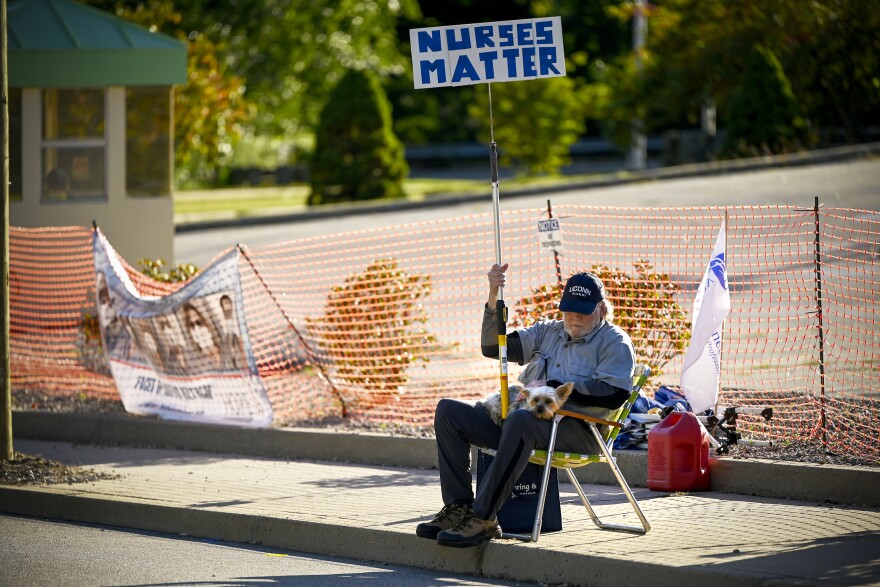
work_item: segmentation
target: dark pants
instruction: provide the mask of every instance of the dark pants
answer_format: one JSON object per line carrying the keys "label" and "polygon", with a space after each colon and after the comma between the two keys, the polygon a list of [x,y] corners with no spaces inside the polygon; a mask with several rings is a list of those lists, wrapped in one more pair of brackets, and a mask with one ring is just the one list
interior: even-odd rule
{"label": "dark pants", "polygon": [[[488,519],[493,517],[510,494],[515,483],[526,467],[531,451],[535,449],[545,449],[549,443],[552,421],[539,419],[527,410],[510,411],[502,427],[496,426],[482,406],[451,399],[441,399],[435,411],[435,430],[437,445],[443,504],[472,504],[477,518]],[[567,418],[560,421],[555,450],[593,454],[599,450],[595,440],[585,425],[578,420]],[[470,463],[471,445],[496,449],[497,453],[482,478],[475,497],[472,488],[472,475]]]}

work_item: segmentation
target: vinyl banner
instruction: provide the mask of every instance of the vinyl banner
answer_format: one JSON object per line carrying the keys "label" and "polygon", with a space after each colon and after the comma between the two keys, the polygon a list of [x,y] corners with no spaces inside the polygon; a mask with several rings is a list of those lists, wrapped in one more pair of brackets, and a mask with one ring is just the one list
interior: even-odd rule
{"label": "vinyl banner", "polygon": [[103,345],[111,371],[126,410],[133,413],[158,415],[163,418],[258,427],[269,426],[273,417],[272,409],[256,367],[246,325],[236,249],[213,263],[175,293],[161,297],[144,296],[138,293],[115,251],[100,231],[95,231],[93,244],[96,278],[95,290]]}
{"label": "vinyl banner", "polygon": [[410,37],[415,89],[497,82],[502,82],[565,76],[566,72],[560,16],[543,18],[415,29],[410,29]]}

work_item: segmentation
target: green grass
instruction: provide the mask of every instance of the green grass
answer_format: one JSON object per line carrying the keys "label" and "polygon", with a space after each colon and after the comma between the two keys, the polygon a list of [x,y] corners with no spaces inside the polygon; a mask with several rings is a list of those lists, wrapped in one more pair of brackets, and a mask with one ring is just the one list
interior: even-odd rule
{"label": "green grass", "polygon": [[174,196],[174,214],[202,214],[239,211],[244,212],[257,209],[278,208],[304,206],[308,193],[308,186],[304,185],[298,186],[226,188],[211,190],[177,191]]}
{"label": "green grass", "polygon": [[[306,183],[288,186],[246,187],[180,191],[176,192],[174,198],[174,214],[179,215],[225,213],[240,216],[252,214],[260,210],[266,211],[277,209],[305,207],[310,187]],[[405,181],[406,200],[421,201],[426,197],[435,194],[476,192],[490,189],[490,183],[468,180],[417,179]]]}
{"label": "green grass", "polygon": [[[305,207],[309,189],[308,183],[287,186],[243,187],[176,191],[174,195],[174,214],[178,216],[230,216],[239,217],[276,212],[288,209]],[[404,186],[407,201],[421,201],[430,196],[440,194],[491,193],[491,184],[488,178],[484,181],[476,180],[423,178],[406,180]],[[558,185],[584,178],[589,176],[567,176],[564,181],[559,177],[530,178],[526,177],[504,180],[504,187],[518,187],[544,185]]]}
{"label": "green grass", "polygon": [[456,193],[470,193],[482,191],[488,191],[491,187],[490,181],[443,179],[426,178],[422,179],[405,180],[404,187],[408,199],[423,199],[425,196],[437,194]]}

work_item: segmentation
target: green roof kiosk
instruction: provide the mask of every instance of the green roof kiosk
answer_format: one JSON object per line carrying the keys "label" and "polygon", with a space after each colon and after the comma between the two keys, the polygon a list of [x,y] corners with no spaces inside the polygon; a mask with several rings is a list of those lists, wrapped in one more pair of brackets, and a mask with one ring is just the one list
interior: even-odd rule
{"label": "green roof kiosk", "polygon": [[17,0],[7,4],[10,159],[10,225],[22,227],[90,225],[94,219],[123,257],[130,261],[145,258],[173,261],[173,86],[187,82],[187,49],[185,43],[151,31],[72,0]]}

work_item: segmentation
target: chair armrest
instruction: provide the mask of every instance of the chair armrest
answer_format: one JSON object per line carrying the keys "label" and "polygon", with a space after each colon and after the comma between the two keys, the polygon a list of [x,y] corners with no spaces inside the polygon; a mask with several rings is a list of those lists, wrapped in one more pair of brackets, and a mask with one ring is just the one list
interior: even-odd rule
{"label": "chair armrest", "polygon": [[567,417],[571,417],[598,424],[622,428],[623,424],[619,422],[607,420],[600,418],[583,414],[562,409],[558,409],[556,413]]}

